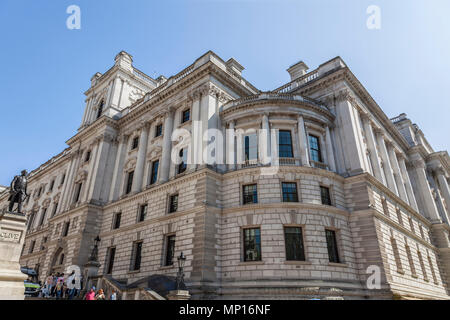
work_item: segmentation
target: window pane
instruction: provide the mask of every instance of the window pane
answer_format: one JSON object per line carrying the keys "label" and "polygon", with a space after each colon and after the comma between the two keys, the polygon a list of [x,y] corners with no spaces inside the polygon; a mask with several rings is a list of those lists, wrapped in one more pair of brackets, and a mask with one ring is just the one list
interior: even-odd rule
{"label": "window pane", "polygon": [[253,160],[258,159],[258,140],[256,132],[255,134],[251,134],[244,137],[244,142],[245,160]]}
{"label": "window pane", "polygon": [[165,265],[168,266],[173,264],[173,260],[175,249],[175,235],[171,235],[173,236],[168,236],[166,242],[167,240],[166,247],[166,254]]}
{"label": "window pane", "polygon": [[321,200],[322,204],[327,205],[331,205],[331,199],[330,195],[329,188],[320,186],[321,196]]}
{"label": "window pane", "polygon": [[244,261],[260,261],[261,259],[261,248],[260,229],[258,228],[254,228],[250,229],[244,229]]}
{"label": "window pane", "polygon": [[297,184],[295,183],[282,183],[283,202],[298,202]]}
{"label": "window pane", "polygon": [[291,131],[281,130],[279,132],[279,157],[284,158],[292,158],[293,156],[292,142],[291,135]]}
{"label": "window pane", "polygon": [[309,135],[309,141],[311,157],[312,160],[318,162],[322,162],[321,152],[320,147],[319,138],[315,136]]}
{"label": "window pane", "polygon": [[109,254],[107,266],[107,270],[106,272],[107,274],[111,274],[112,272],[114,263],[115,255],[116,248],[114,247],[109,249]]}
{"label": "window pane", "polygon": [[132,189],[132,185],[133,181],[134,171],[132,171],[128,173],[127,185],[126,190],[126,194],[130,193]]}
{"label": "window pane", "polygon": [[140,207],[139,216],[139,220],[137,221],[141,222],[144,221],[147,214],[147,205],[141,205]]}
{"label": "window pane", "polygon": [[257,185],[255,184],[251,185],[249,185],[243,186],[243,204],[258,203],[257,192]]}
{"label": "window pane", "polygon": [[117,213],[115,216],[114,225],[114,229],[116,229],[120,228],[121,218],[121,213]]}
{"label": "window pane", "polygon": [[291,261],[305,261],[304,247],[303,242],[302,229],[299,227],[285,227],[285,236],[286,256],[286,260]]}
{"label": "window pane", "polygon": [[135,255],[134,266],[133,270],[138,270],[140,269],[141,259],[142,246],[142,242],[139,242],[135,244]]}
{"label": "window pane", "polygon": [[157,182],[157,178],[159,165],[159,160],[155,161],[154,161],[152,165],[151,175],[150,184],[153,184]]}
{"label": "window pane", "polygon": [[169,212],[170,213],[172,213],[177,211],[178,207],[178,195],[173,195],[170,197]]}
{"label": "window pane", "polygon": [[185,110],[182,115],[182,121],[183,123],[189,121],[190,119],[190,110]]}
{"label": "window pane", "polygon": [[187,149],[181,149],[179,155],[182,161],[178,166],[178,174],[185,172],[187,168]]}
{"label": "window pane", "polygon": [[326,237],[328,253],[329,257],[329,261],[335,263],[339,263],[339,259],[338,252],[336,237],[335,231],[331,230],[326,230]]}

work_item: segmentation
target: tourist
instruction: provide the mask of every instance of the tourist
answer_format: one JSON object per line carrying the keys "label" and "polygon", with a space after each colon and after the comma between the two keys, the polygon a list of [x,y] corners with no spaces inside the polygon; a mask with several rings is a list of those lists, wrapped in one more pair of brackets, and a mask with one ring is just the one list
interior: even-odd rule
{"label": "tourist", "polygon": [[95,300],[105,300],[105,296],[103,290],[104,289],[99,289],[99,290],[96,296],[95,295]]}
{"label": "tourist", "polygon": [[117,300],[117,295],[115,290],[112,290],[112,293],[110,297],[110,300]]}
{"label": "tourist", "polygon": [[85,300],[95,300],[95,287],[92,287],[89,292],[86,293]]}

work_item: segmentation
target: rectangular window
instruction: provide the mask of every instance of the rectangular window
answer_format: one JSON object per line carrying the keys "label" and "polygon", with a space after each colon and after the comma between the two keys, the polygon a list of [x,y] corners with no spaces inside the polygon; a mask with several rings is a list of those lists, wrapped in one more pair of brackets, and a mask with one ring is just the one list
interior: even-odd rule
{"label": "rectangular window", "polygon": [[52,217],[55,216],[56,213],[58,208],[58,203],[54,203],[54,205],[52,213]]}
{"label": "rectangular window", "polygon": [[186,171],[187,167],[187,149],[181,149],[179,153],[180,159],[181,157],[181,162],[178,166],[177,171],[178,174],[180,174]]}
{"label": "rectangular window", "polygon": [[68,235],[70,225],[70,221],[66,222],[65,222],[62,236],[65,237]]}
{"label": "rectangular window", "polygon": [[174,194],[176,195],[171,195],[169,199],[169,213],[172,213],[177,211],[178,209],[178,194]]}
{"label": "rectangular window", "polygon": [[30,244],[29,250],[28,252],[29,254],[33,253],[35,245],[35,242],[37,241],[33,240]]}
{"label": "rectangular window", "polygon": [[253,185],[244,185],[243,188],[243,202],[244,206],[246,204],[258,203],[257,190],[257,185],[255,184],[251,184]]}
{"label": "rectangular window", "polygon": [[291,135],[291,131],[285,130],[280,130],[279,133],[279,157],[282,158],[292,158],[293,156],[292,140]]}
{"label": "rectangular window", "polygon": [[258,158],[258,137],[256,133],[252,134],[251,134],[244,137],[244,145],[245,159],[246,161],[251,160],[257,160]]}
{"label": "rectangular window", "polygon": [[139,209],[139,213],[138,222],[140,222],[144,221],[147,214],[147,210],[148,206],[147,204],[142,204],[144,205],[140,205]]}
{"label": "rectangular window", "polygon": [[184,123],[190,120],[190,109],[186,109],[188,110],[183,111],[182,116],[182,123]]}
{"label": "rectangular window", "polygon": [[114,263],[116,248],[114,247],[110,247],[108,250],[107,258],[106,263],[106,269],[105,273],[108,274],[112,274]]}
{"label": "rectangular window", "polygon": [[121,220],[121,212],[114,214],[113,227],[113,229],[118,229],[120,228]]}
{"label": "rectangular window", "polygon": [[42,226],[44,222],[47,210],[47,208],[43,208],[41,215],[40,221],[39,222],[39,226]]}
{"label": "rectangular window", "polygon": [[142,247],[143,243],[142,241],[138,241],[133,244],[132,258],[130,271],[136,271],[140,270],[141,262]]}
{"label": "rectangular window", "polygon": [[430,268],[434,284],[438,284],[438,280],[435,272],[432,260],[430,256],[428,254],[427,259],[428,257],[428,261]]}
{"label": "rectangular window", "polygon": [[49,187],[49,191],[53,191],[54,185],[55,184],[55,180],[52,180]]}
{"label": "rectangular window", "polygon": [[87,151],[86,154],[85,158],[85,162],[89,162],[89,161],[91,157],[91,151]]}
{"label": "rectangular window", "polygon": [[81,191],[82,185],[82,183],[77,183],[76,185],[74,199],[74,203],[75,203],[79,202],[80,198]]}
{"label": "rectangular window", "polygon": [[427,281],[428,281],[428,277],[425,267],[421,252],[418,249],[417,253],[418,257],[422,272],[424,280]]}
{"label": "rectangular window", "polygon": [[305,256],[303,240],[302,227],[284,227],[285,236],[286,258],[287,261],[305,261]]}
{"label": "rectangular window", "polygon": [[322,157],[321,152],[319,139],[317,136],[309,135],[309,141],[310,149],[311,159],[316,162],[322,162]]}
{"label": "rectangular window", "polygon": [[132,172],[129,172],[127,178],[127,182],[126,187],[125,194],[129,194],[131,192],[132,188],[133,181],[134,171],[130,171]]}
{"label": "rectangular window", "polygon": [[139,144],[139,137],[135,137],[132,141],[132,145],[131,150],[137,149]]}
{"label": "rectangular window", "polygon": [[333,230],[326,229],[326,237],[329,260],[329,261],[333,263],[338,263],[340,262],[338,252],[338,247],[336,237],[336,232]]}
{"label": "rectangular window", "polygon": [[413,220],[411,217],[408,218],[410,227],[412,233],[415,233],[415,230]]}
{"label": "rectangular window", "polygon": [[261,237],[259,228],[251,228],[243,230],[244,244],[244,262],[251,261],[261,261]]}
{"label": "rectangular window", "polygon": [[46,244],[48,239],[47,237],[43,237],[41,244],[41,251],[45,250],[45,244]]}
{"label": "rectangular window", "polygon": [[416,269],[414,263],[414,262],[411,251],[409,245],[405,244],[405,248],[407,255],[408,260],[411,272],[411,274],[413,277],[417,277]]}
{"label": "rectangular window", "polygon": [[64,173],[61,179],[60,185],[63,185],[65,180],[65,176],[66,176]]}
{"label": "rectangular window", "polygon": [[391,244],[395,260],[396,261],[397,271],[398,272],[402,274],[404,273],[401,261],[397,244],[396,239],[393,237],[391,237]]}
{"label": "rectangular window", "polygon": [[282,188],[283,202],[298,202],[298,196],[297,187],[297,183],[293,182],[294,183],[287,182],[283,182],[282,184]]}
{"label": "rectangular window", "polygon": [[321,197],[321,201],[323,205],[329,205],[331,206],[332,204],[330,195],[330,191],[328,187],[325,187],[321,186],[320,189]]}
{"label": "rectangular window", "polygon": [[152,163],[151,171],[150,184],[150,185],[155,184],[157,181],[158,176],[159,160],[157,160]]}
{"label": "rectangular window", "polygon": [[160,124],[156,126],[155,135],[155,137],[158,137],[162,135],[162,124]]}
{"label": "rectangular window", "polygon": [[173,265],[173,261],[175,250],[175,244],[176,236],[174,235],[170,235],[166,237],[166,241],[165,254],[164,265],[167,266]]}
{"label": "rectangular window", "polygon": [[32,226],[34,222],[35,214],[35,212],[32,212],[29,217],[28,225],[28,229],[29,231]]}

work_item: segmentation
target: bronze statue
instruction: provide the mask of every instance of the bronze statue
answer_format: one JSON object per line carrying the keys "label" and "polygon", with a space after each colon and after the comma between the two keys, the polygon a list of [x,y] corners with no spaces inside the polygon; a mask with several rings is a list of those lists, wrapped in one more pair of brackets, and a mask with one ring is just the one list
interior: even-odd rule
{"label": "bronze statue", "polygon": [[27,191],[27,171],[23,169],[20,176],[15,176],[12,182],[11,181],[10,195],[8,199],[9,202],[10,200],[9,207],[9,211],[12,212],[15,203],[18,203],[18,208],[16,212],[21,213],[22,208],[22,204],[28,196]]}

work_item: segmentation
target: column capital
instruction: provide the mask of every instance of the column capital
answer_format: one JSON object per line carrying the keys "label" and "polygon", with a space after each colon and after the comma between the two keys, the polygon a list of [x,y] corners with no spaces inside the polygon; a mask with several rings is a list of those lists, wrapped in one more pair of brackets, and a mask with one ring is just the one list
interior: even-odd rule
{"label": "column capital", "polygon": [[365,123],[369,123],[370,125],[370,118],[369,113],[364,112],[360,112],[360,116],[361,120]]}
{"label": "column capital", "polygon": [[352,93],[349,89],[346,88],[339,91],[335,94],[335,101],[338,102],[349,101],[353,102],[355,99]]}
{"label": "column capital", "polygon": [[412,160],[411,163],[412,166],[417,169],[424,169],[425,167],[425,161],[422,159],[414,159],[416,160]]}

